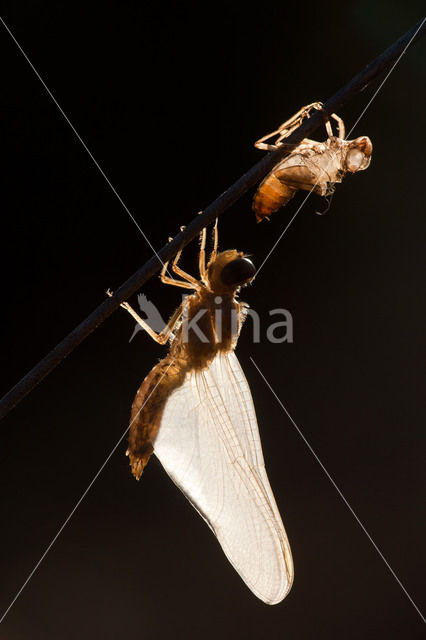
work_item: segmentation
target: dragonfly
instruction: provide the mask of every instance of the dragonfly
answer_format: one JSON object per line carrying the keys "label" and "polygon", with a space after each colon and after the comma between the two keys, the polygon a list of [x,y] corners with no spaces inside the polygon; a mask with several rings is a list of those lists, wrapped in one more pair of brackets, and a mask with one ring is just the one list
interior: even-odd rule
{"label": "dragonfly", "polygon": [[170,343],[169,352],[147,375],[137,392],[132,405],[127,453],[133,475],[139,480],[152,454],[157,457],[167,473],[212,530],[229,561],[255,595],[267,604],[277,604],[283,600],[291,588],[294,572],[290,546],[266,472],[254,406],[249,386],[234,351],[249,306],[237,299],[240,288],[250,283],[256,272],[254,264],[243,252],[234,249],[218,252],[217,220],[214,229],[214,246],[206,265],[206,229],[200,235],[199,280],[184,271],[178,266],[182,251],[178,252],[170,267],[179,280],[166,274],[168,263],[164,265],[160,277],[164,284],[191,290],[160,333],[156,333],[126,301],[121,305],[158,344]]}
{"label": "dragonfly", "polygon": [[[254,146],[259,149],[273,151],[287,146],[290,153],[274,167],[261,183],[256,192],[253,201],[253,209],[259,223],[280,208],[286,205],[299,189],[313,191],[321,196],[328,197],[334,193],[335,184],[341,182],[346,174],[365,170],[370,164],[373,147],[369,137],[361,136],[353,140],[345,140],[345,126],[343,120],[334,113],[329,116],[337,122],[338,136],[334,135],[330,121],[326,118],[325,125],[328,138],[322,143],[306,138],[298,145],[288,145],[285,140],[310,114],[313,109],[322,111],[323,105],[320,101],[301,108],[298,112],[274,131],[259,139]],[[265,142],[276,136],[275,142]]]}

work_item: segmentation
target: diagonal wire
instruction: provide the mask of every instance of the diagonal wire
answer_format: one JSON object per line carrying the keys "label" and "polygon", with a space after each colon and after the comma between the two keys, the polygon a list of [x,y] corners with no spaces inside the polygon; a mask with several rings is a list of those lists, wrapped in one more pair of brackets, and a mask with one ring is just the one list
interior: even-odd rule
{"label": "diagonal wire", "polygon": [[312,187],[290,220],[287,224],[282,232],[260,265],[256,272],[255,279],[279,243],[295,219],[300,211],[303,207],[317,185],[318,180]]}
{"label": "diagonal wire", "polygon": [[405,53],[420,30],[423,26],[426,20],[426,18],[424,18],[411,38],[395,62],[392,66],[379,86],[361,113],[348,133],[347,138],[348,138],[368,109],[378,94],[381,90],[383,86]]}
{"label": "diagonal wire", "polygon": [[249,357],[252,363],[279,404],[316,460],[343,501],[371,543],[393,576],[396,581],[423,621],[426,625],[426,619],[418,607],[415,603],[406,589],[373,539],[363,524],[326,468],[288,411],[252,357]]}
{"label": "diagonal wire", "polygon": [[[347,135],[345,139],[349,138],[352,132],[355,128],[381,90],[385,83],[400,61],[426,21],[425,17],[420,23],[418,27],[405,47],[386,75],[385,77],[357,119]],[[296,217],[303,207],[317,185],[319,180],[314,184],[309,192],[276,241],[262,262],[256,273],[256,277],[279,243]]]}
{"label": "diagonal wire", "polygon": [[[265,156],[241,176],[227,189],[190,222],[185,229],[176,235],[172,241],[159,250],[160,260],[154,255],[118,288],[113,298],[109,298],[102,303],[76,327],[6,393],[0,400],[0,420],[46,377],[68,355],[126,300],[132,295],[161,268],[161,260],[167,261],[171,259],[204,229],[208,225],[225,212],[268,173],[289,153],[286,149],[280,148]],[[384,51],[325,102],[324,109],[326,114],[334,113],[360,92],[381,74],[388,70],[406,45],[412,39],[413,33],[417,33],[419,39],[426,34],[426,29],[423,22],[416,25]],[[323,115],[318,111],[303,122],[287,139],[287,143],[296,146],[323,123]]]}
{"label": "diagonal wire", "polygon": [[[94,483],[119,445],[124,438],[129,428],[128,427],[115,446],[103,464],[100,468],[95,476],[79,500],[76,504],[71,512],[47,548],[43,554],[33,570],[28,577],[21,588],[18,592],[6,611],[0,620],[0,624],[7,614],[22,592],[25,587],[28,583],[41,563],[44,559],[51,548],[71,518]],[[55,103],[70,126],[90,156],[97,167],[106,180],[109,185],[128,213],[138,228],[149,244],[150,244],[145,235],[136,222],[130,212],[125,205],[98,164],[77,132],[59,105],[53,95],[47,87],[34,67],[19,44],[2,18],[0,16],[0,20],[26,59],[42,83]],[[234,186],[235,193],[230,194],[228,189],[228,194],[226,193],[221,196],[217,201],[218,203],[222,204],[222,202],[228,202],[228,207],[237,197],[237,190],[235,186],[238,185],[238,188],[242,190],[242,193],[246,191],[249,185],[248,186],[249,179],[248,174],[243,176]],[[359,82],[360,75],[362,76],[364,74],[366,78],[367,76],[366,72],[363,72],[363,74],[359,74],[352,82],[349,86],[345,87],[348,95],[350,92],[350,90],[354,91],[358,80],[358,84]],[[424,621],[424,619],[420,612],[404,588],[397,577],[394,573],[390,567],[389,567],[393,574],[395,578],[396,578],[410,600]],[[375,67],[372,77],[374,77],[374,73],[378,73],[377,68],[381,66],[379,64],[379,59],[370,65],[371,68]],[[176,246],[176,251],[181,248],[180,243],[183,244],[183,240],[176,238],[174,243],[171,244]],[[204,211],[204,218],[206,221],[211,218],[214,218],[212,212]],[[368,533],[360,522],[353,510],[351,510],[358,521],[363,528],[367,535],[370,537]],[[410,43],[423,25],[424,20],[420,25],[413,37],[411,38]],[[268,160],[263,163],[258,163],[258,167],[265,166],[266,168]],[[375,544],[372,540],[371,540],[375,547],[382,557],[384,561],[388,564]],[[161,259],[155,251],[151,245],[150,245],[155,254],[161,263],[162,263]],[[189,240],[189,235],[193,232],[189,228],[187,232],[188,242]],[[214,205],[217,203],[212,203],[214,204],[206,209],[214,210]],[[126,283],[120,289],[124,289],[127,284],[132,280],[132,278]],[[337,490],[341,493],[338,489],[331,477],[329,476],[331,481],[332,481]],[[194,227],[199,226],[194,222],[190,226]],[[339,98],[341,101],[341,96],[336,95],[335,99]],[[344,499],[350,509],[350,505],[347,503],[342,494],[341,494],[343,499]],[[385,54],[381,55],[380,59],[383,59]],[[284,410],[286,411],[282,404],[277,398]],[[393,46],[397,47],[399,43],[397,43]],[[122,301],[121,300],[117,300],[118,304]],[[259,168],[259,172],[264,170]],[[170,257],[172,257],[171,250],[170,252]],[[215,212],[216,217],[219,214]],[[404,51],[404,53],[408,46],[408,44]],[[279,157],[277,153],[275,157]],[[155,392],[155,388],[151,393]],[[170,245],[170,250],[173,248]],[[254,365],[257,367],[252,359]],[[46,375],[47,371],[43,374]],[[254,171],[252,171],[252,172],[254,176]],[[389,51],[393,48],[391,47]],[[360,90],[358,86],[358,91]],[[146,399],[148,400],[150,396]],[[310,450],[314,453],[312,449]],[[348,96],[345,97],[348,99]],[[185,234],[181,234],[182,236]],[[295,424],[293,420],[293,424]]]}
{"label": "diagonal wire", "polygon": [[144,407],[163,379],[174,362],[173,358],[171,362],[147,398],[113,448],[77,502],[51,541],[34,567],[18,591],[0,619],[0,625],[8,614],[11,609],[22,593],[53,546],[92,487],[115,452],[125,437],[130,428]]}
{"label": "diagonal wire", "polygon": [[164,265],[160,257],[148,238],[115,188],[76,129],[39,73],[18,41],[2,17],[0,15],[0,21],[39,80],[50,97],[77,138],[104,179],[143,237],[159,261]]}

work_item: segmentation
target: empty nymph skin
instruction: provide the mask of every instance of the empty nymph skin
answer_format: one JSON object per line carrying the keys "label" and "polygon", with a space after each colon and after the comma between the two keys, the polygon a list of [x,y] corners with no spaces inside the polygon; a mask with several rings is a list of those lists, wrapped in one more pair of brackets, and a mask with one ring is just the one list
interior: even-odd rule
{"label": "empty nymph skin", "polygon": [[[367,169],[370,163],[373,149],[371,141],[366,135],[352,140],[345,140],[345,128],[342,119],[333,113],[332,118],[338,122],[339,135],[334,137],[329,120],[325,123],[328,137],[323,143],[305,138],[298,146],[288,145],[290,154],[277,164],[261,183],[256,192],[253,201],[253,209],[259,223],[280,208],[286,205],[298,190],[312,191],[321,196],[330,196],[334,191],[335,184],[341,182],[347,173],[354,173]],[[312,109],[322,109],[322,104],[317,102],[303,108],[275,131],[258,140],[255,144],[258,149],[275,150],[286,146],[285,140],[301,123],[309,114]],[[279,136],[273,145],[264,142],[273,136]]]}

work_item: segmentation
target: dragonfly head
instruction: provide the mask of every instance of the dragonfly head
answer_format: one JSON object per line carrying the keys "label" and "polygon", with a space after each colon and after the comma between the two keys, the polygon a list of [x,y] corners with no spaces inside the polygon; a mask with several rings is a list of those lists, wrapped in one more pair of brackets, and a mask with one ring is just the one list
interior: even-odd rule
{"label": "dragonfly head", "polygon": [[252,280],[256,272],[256,268],[249,258],[246,257],[243,252],[239,252],[235,250],[228,250],[218,254],[215,260],[208,265],[208,272],[207,272],[209,284],[212,291],[219,293],[231,293],[241,286]]}

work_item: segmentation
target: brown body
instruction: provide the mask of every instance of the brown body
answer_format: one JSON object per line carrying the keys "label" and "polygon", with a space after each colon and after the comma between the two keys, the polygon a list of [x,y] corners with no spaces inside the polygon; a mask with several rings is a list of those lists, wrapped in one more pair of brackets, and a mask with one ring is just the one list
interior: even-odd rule
{"label": "brown body", "polygon": [[[269,216],[287,203],[299,189],[314,192],[322,196],[327,196],[333,193],[335,184],[341,182],[346,174],[366,169],[370,163],[372,151],[372,143],[368,137],[363,136],[350,141],[344,139],[345,134],[343,121],[334,114],[331,116],[339,122],[339,136],[334,136],[328,121],[326,126],[329,139],[322,143],[307,139],[295,147],[289,146],[292,152],[276,165],[261,183],[254,197],[253,207],[258,223]],[[302,109],[276,131],[264,137],[255,144],[258,148],[272,150],[285,146],[282,141],[295,129],[313,108],[320,109],[322,103],[314,103]],[[276,144],[266,144],[262,141],[279,134]]]}
{"label": "brown body", "polygon": [[182,279],[167,276],[167,263],[163,268],[160,278],[164,283],[192,290],[160,333],[156,333],[126,302],[121,304],[157,343],[164,344],[171,338],[169,354],[151,370],[141,386],[133,402],[128,451],[132,472],[138,480],[153,452],[168,474],[212,530],[230,562],[256,596],[268,604],[277,604],[288,594],[293,582],[294,571],[290,547],[266,472],[255,412],[249,387],[236,357],[233,353],[246,312],[246,305],[237,301],[236,295],[240,287],[253,279],[256,271],[251,261],[240,252],[233,250],[217,253],[217,225],[215,225],[214,248],[206,268],[205,263],[206,230],[202,231],[199,263],[200,281],[178,267],[179,252],[170,269]]}
{"label": "brown body", "polygon": [[293,196],[297,192],[298,188],[287,184],[279,179],[274,170],[265,178],[257,190],[253,200],[253,209],[256,215],[257,222],[259,222],[268,217],[280,208],[286,205]]}
{"label": "brown body", "polygon": [[[186,297],[175,317],[181,317],[175,334],[172,338],[168,355],[155,366],[143,381],[134,399],[131,412],[128,453],[133,474],[139,479],[153,451],[153,444],[160,425],[166,401],[172,392],[182,385],[188,372],[206,368],[218,352],[231,350],[235,347],[245,314],[246,305],[236,301],[236,292],[241,282],[236,285],[224,285],[220,280],[221,271],[226,265],[235,260],[245,260],[242,253],[233,250],[220,253],[209,263],[204,282],[199,282],[195,293]],[[196,330],[191,326],[191,322],[197,317]]]}

